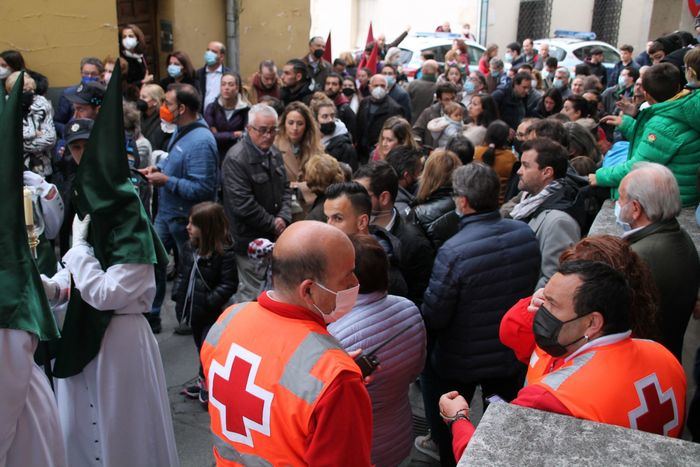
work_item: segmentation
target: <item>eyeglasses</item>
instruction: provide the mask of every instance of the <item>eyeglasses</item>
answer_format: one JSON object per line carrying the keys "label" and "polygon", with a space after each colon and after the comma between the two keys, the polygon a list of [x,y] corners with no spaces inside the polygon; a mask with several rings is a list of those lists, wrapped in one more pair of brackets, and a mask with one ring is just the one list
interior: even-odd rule
{"label": "eyeglasses", "polygon": [[270,128],[262,127],[260,128],[250,125],[250,128],[262,135],[273,135],[277,133],[279,128],[275,127],[268,127]]}

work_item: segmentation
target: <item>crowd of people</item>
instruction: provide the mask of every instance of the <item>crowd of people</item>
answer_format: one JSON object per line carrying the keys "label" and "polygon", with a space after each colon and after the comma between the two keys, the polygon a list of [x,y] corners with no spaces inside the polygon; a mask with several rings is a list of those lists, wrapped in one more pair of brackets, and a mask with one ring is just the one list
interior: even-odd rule
{"label": "crowd of people", "polygon": [[[199,69],[184,51],[167,56],[167,76],[157,81],[145,57],[145,38],[137,25],[121,27],[118,58],[83,57],[73,86],[66,88],[55,106],[45,97],[49,82],[14,50],[0,52],[0,78],[7,94],[22,77],[24,183],[39,192],[47,226],[37,262],[51,307],[66,315],[63,330],[100,329],[85,362],[56,364],[58,411],[69,465],[177,465],[162,365],[152,333],[160,333],[168,280],[172,280],[178,334],[191,334],[201,360],[198,377],[181,392],[209,408],[217,464],[276,464],[400,465],[414,447],[445,465],[455,465],[473,434],[468,405],[479,386],[486,406],[496,400],[676,437],[684,430],[686,382],[681,364],[683,337],[692,314],[699,318],[700,263],[695,245],[677,219],[682,208],[696,208],[700,199],[700,48],[691,33],[679,32],[659,37],[634,59],[632,46],[620,45],[621,59],[611,71],[602,66],[603,51],[595,47],[575,70],[560,66],[545,44],[536,50],[531,39],[508,44],[503,55],[491,44],[473,71],[460,38],[442,65],[426,52],[417,78],[408,82],[396,50],[405,33],[389,45],[382,34],[358,55],[347,52],[331,63],[323,59],[325,40],[313,36],[303,57],[280,64],[265,58],[247,81],[225,65],[225,44],[209,42]],[[139,204],[120,189],[104,194],[121,168],[98,156],[98,144],[119,129],[104,123],[113,115],[121,116],[129,173]],[[431,433],[413,439],[408,387],[418,380]],[[622,236],[587,236],[593,221],[611,197]],[[700,403],[697,392],[686,421],[695,441],[700,440]],[[664,404],[646,405],[648,383],[674,407],[669,420]],[[369,377],[352,360],[377,358],[380,368]],[[380,58],[375,68],[362,67],[373,50]],[[137,400],[141,418],[121,409]],[[0,462],[9,438],[0,430]]]}

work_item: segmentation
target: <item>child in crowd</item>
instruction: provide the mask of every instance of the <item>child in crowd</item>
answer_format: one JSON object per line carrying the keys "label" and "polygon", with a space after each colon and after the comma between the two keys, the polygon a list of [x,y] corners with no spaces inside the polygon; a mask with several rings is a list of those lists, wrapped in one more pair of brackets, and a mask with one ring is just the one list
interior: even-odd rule
{"label": "child in crowd", "polygon": [[463,133],[463,126],[464,108],[459,104],[453,102],[448,104],[444,108],[444,112],[443,116],[433,119],[428,123],[427,128],[432,134],[433,140],[437,142],[437,147],[444,147],[452,136]]}
{"label": "child in crowd", "polygon": [[[236,291],[238,282],[235,253],[232,248],[232,241],[230,236],[228,223],[222,206],[213,202],[202,202],[192,207],[187,228],[189,239],[184,248],[174,288],[174,299],[176,303],[176,314],[179,320],[189,322],[198,354],[209,330],[225,308],[229,300]],[[205,405],[208,400],[208,395],[204,382],[204,376],[200,364],[199,375],[196,383],[183,389],[181,393],[190,398],[199,400]]]}

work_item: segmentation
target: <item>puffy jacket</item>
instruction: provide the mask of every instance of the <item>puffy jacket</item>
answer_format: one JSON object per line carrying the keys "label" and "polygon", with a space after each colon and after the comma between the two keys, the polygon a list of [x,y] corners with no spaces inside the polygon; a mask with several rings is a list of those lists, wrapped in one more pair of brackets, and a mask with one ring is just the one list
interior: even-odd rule
{"label": "puffy jacket", "polygon": [[186,242],[184,250],[180,258],[180,263],[173,289],[173,297],[176,303],[176,316],[183,316],[183,311],[190,284],[190,277],[194,280],[191,293],[191,315],[192,321],[198,321],[204,325],[211,326],[222,312],[227,302],[236,290],[238,282],[235,253],[232,247],[225,249],[223,255],[215,253],[208,257],[199,257],[197,261],[197,268],[192,275],[194,262],[194,251],[190,242]]}
{"label": "puffy jacket", "polygon": [[372,463],[378,466],[397,466],[410,454],[413,443],[411,407],[408,396],[408,388],[423,368],[426,354],[426,331],[418,309],[410,300],[381,292],[359,295],[355,307],[346,315],[328,326],[328,330],[341,344],[348,351],[362,348],[366,354],[407,327],[410,328],[376,354],[383,368],[375,374],[375,380],[367,386],[372,403],[373,418],[372,445]]}
{"label": "puffy jacket", "polygon": [[680,189],[681,200],[684,207],[697,205],[700,199],[697,186],[697,171],[700,164],[700,132],[697,119],[700,118],[700,92],[684,90],[668,101],[655,104],[641,111],[636,120],[625,114],[620,130],[630,144],[626,162],[612,167],[604,167],[596,171],[597,185],[612,188],[612,195],[615,200],[619,197],[618,188],[621,181],[632,169],[635,163],[645,161],[658,163],[668,167],[676,178]]}
{"label": "puffy jacket", "polygon": [[242,95],[239,95],[237,104],[230,118],[227,118],[225,110],[217,98],[207,106],[204,114],[204,118],[211,128],[215,128],[214,137],[216,141],[221,161],[222,161],[228,150],[241,138],[234,136],[234,132],[240,131],[244,131],[246,125],[248,120],[248,113],[250,109],[250,105]]}
{"label": "puffy jacket", "polygon": [[351,139],[350,135],[348,132],[335,136],[329,139],[325,147],[326,153],[332,156],[340,162],[348,164],[355,171],[358,167],[357,154]]}
{"label": "puffy jacket", "polygon": [[424,203],[414,204],[414,220],[417,225],[422,228],[426,235],[433,245],[436,251],[441,245],[458,231],[459,218],[455,212],[455,205],[451,195],[451,187],[441,187],[432,194]]}
{"label": "puffy jacket", "polygon": [[424,296],[422,312],[428,330],[434,333],[435,343],[429,357],[431,364],[441,378],[458,380],[467,383],[490,378],[500,378],[519,373],[521,367],[512,351],[499,341],[499,327],[501,319],[512,305],[522,298],[530,295],[538,278],[541,253],[534,233],[526,223],[501,218],[497,210],[462,217],[459,222],[460,230],[440,248],[436,257],[429,285]]}
{"label": "puffy jacket", "polygon": [[377,106],[373,113],[370,112],[376,103],[369,97],[363,99],[360,103],[357,114],[357,152],[361,162],[366,162],[373,146],[377,144],[382,126],[387,119],[393,116],[404,116],[404,109],[389,96],[386,96]]}
{"label": "puffy jacket", "polygon": [[516,129],[522,120],[527,116],[535,116],[534,109],[528,108],[527,97],[523,98],[516,96],[513,89],[513,84],[510,84],[505,87],[497,89],[491,94],[498,108],[501,119],[509,125],[512,129]]}
{"label": "puffy jacket", "polygon": [[418,307],[422,303],[423,295],[428,284],[435,255],[432,245],[420,228],[401,217],[396,210],[396,216],[394,222],[389,232],[400,241],[401,265],[401,272],[408,288],[407,298],[411,299]]}
{"label": "puffy jacket", "polygon": [[246,254],[248,243],[257,238],[276,239],[274,222],[276,217],[282,218],[287,224],[291,223],[291,190],[281,154],[273,145],[264,156],[246,134],[240,141],[229,150],[222,165],[224,197],[224,208],[231,225],[237,253]]}

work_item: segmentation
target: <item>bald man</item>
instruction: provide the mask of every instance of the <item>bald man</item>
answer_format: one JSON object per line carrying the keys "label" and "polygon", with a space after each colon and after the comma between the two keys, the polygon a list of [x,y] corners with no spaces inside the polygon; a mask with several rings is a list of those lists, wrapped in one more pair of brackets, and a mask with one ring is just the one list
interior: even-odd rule
{"label": "bald man", "polygon": [[370,78],[369,86],[370,95],[361,101],[357,113],[357,151],[360,162],[365,163],[368,161],[369,155],[377,143],[381,129],[385,121],[389,118],[395,116],[405,117],[405,111],[396,101],[389,96],[389,88],[386,77],[380,74],[376,74]]}
{"label": "bald man", "polygon": [[347,236],[336,227],[313,221],[302,221],[290,225],[277,240],[272,259],[272,280],[275,288],[260,295],[257,302],[235,304],[224,312],[208,334],[200,353],[209,391],[209,411],[214,439],[214,454],[218,465],[234,462],[249,465],[370,465],[372,419],[371,404],[359,369],[352,359],[358,354],[348,355],[326,329],[326,325],[337,320],[353,308],[359,289],[359,283],[354,273],[355,261],[354,249]]}
{"label": "bald man", "polygon": [[210,41],[204,53],[204,66],[196,71],[196,77],[197,86],[201,96],[202,104],[200,112],[203,113],[207,106],[217,98],[220,92],[220,83],[223,74],[231,71],[229,67],[224,66],[226,51],[224,44],[217,41]]}
{"label": "bald man", "polygon": [[422,65],[420,78],[412,81],[408,87],[408,93],[411,101],[412,115],[413,116],[412,125],[416,121],[423,111],[433,103],[433,99],[436,89],[436,83],[438,71],[438,63],[434,60],[426,60]]}

